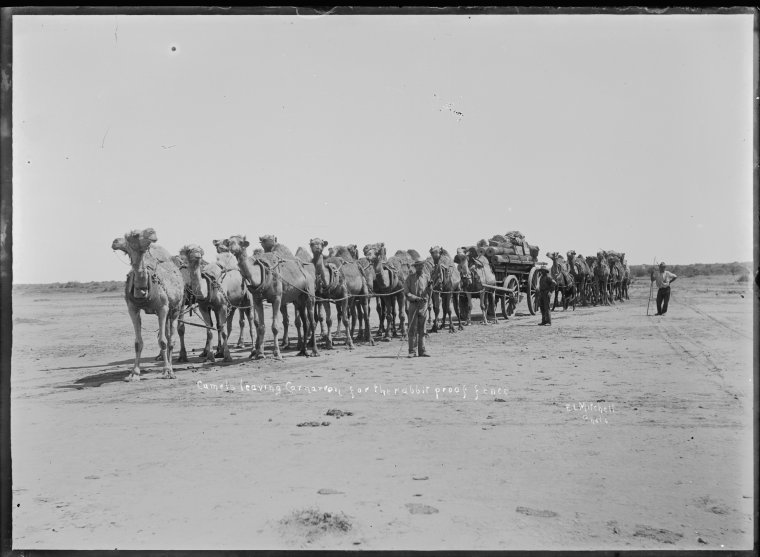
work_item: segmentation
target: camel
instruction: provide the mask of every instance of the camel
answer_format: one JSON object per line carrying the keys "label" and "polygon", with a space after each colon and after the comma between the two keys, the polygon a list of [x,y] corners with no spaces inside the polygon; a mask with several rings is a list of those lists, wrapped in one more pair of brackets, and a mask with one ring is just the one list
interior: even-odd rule
{"label": "camel", "polygon": [[590,275],[586,285],[586,295],[589,301],[595,306],[600,303],[600,298],[598,288],[598,284],[596,279],[597,269],[598,266],[596,257],[592,256],[586,256],[585,258],[586,264],[589,269]]}
{"label": "camel", "polygon": [[[344,327],[346,334],[346,345],[353,350],[352,332],[348,325],[348,315],[353,307],[353,298],[359,296],[366,306],[368,298],[368,290],[364,276],[347,250],[334,251],[335,255],[325,259],[322,252],[329,242],[314,237],[309,243],[313,256],[312,261],[314,265],[316,278],[316,293],[319,298],[333,301],[338,309],[338,316]],[[332,348],[330,311],[329,313],[329,301],[326,305],[327,329],[326,347]],[[364,331],[373,345],[368,326]]]}
{"label": "camel", "polygon": [[158,342],[163,355],[163,378],[176,378],[172,368],[173,336],[176,322],[181,311],[184,295],[184,283],[179,269],[165,249],[157,245],[152,245],[158,240],[154,228],[147,228],[143,230],[133,230],[114,240],[111,249],[123,251],[130,257],[131,270],[127,277],[125,288],[125,299],[135,333],[135,360],[133,369],[124,380],[132,381],[141,379],[139,363],[143,347],[141,313],[154,314],[158,316]]}
{"label": "camel", "polygon": [[[363,304],[360,298],[356,298],[355,303],[355,308],[360,331],[370,331],[369,306],[369,300],[374,294],[374,270],[370,261],[365,257],[359,257],[358,248],[355,244],[349,244],[346,248],[348,253],[356,263],[359,270],[364,276],[368,292],[367,303]],[[383,328],[384,310],[384,303],[380,297],[376,297],[376,310],[380,319],[380,327]],[[367,341],[372,342],[371,333],[367,333]],[[352,335],[354,331],[354,325],[352,321]],[[378,334],[382,334],[382,330],[378,329]]]}
{"label": "camel", "polygon": [[[247,318],[252,345],[253,343],[253,330],[251,305],[250,297],[243,283],[242,275],[239,275],[240,282],[243,286],[242,291],[245,295],[245,299],[235,300],[230,299],[232,304],[228,321],[229,322],[227,334],[230,337],[235,310],[239,309],[239,324],[240,332],[236,347],[243,349],[244,345],[245,323]],[[216,264],[224,271],[228,273],[240,273],[239,269],[237,265],[237,259],[229,253],[223,243],[223,239],[216,239],[212,241],[217,251],[217,257]]]}
{"label": "camel", "polygon": [[[221,256],[215,264],[209,264],[203,260],[204,250],[197,245],[191,244],[182,248],[180,253],[187,261],[191,279],[190,292],[198,305],[199,312],[207,328],[206,345],[201,355],[209,362],[214,362],[216,357],[221,357],[226,362],[232,361],[228,345],[228,340],[231,329],[235,307],[245,306],[249,305],[249,298],[235,259],[228,253],[222,252],[217,255]],[[218,340],[216,354],[211,349],[213,323],[211,315],[212,311],[216,317]],[[250,309],[246,307],[251,335],[251,345],[254,343]],[[245,315],[245,311],[241,309],[241,314]]]}
{"label": "camel", "polygon": [[307,273],[302,262],[296,259],[285,246],[275,243],[270,252],[266,252],[257,258],[251,258],[244,255],[244,249],[250,245],[245,237],[233,236],[224,241],[230,253],[237,258],[239,268],[247,283],[256,313],[257,337],[250,358],[263,359],[262,344],[265,331],[263,301],[271,303],[272,309],[273,356],[277,361],[282,359],[278,340],[279,330],[277,319],[282,307],[289,303],[294,303],[305,329],[304,336],[305,340],[298,354],[306,357],[308,338],[312,343],[311,356],[319,356],[315,336],[314,303],[315,289],[314,276]]}
{"label": "camel", "polygon": [[603,305],[614,305],[614,301],[610,294],[609,287],[610,275],[611,271],[604,252],[600,250],[597,253],[597,258],[595,272],[595,276],[599,298],[599,303]]}
{"label": "camel", "polygon": [[[264,235],[259,238],[261,247],[253,249],[253,257],[256,259],[260,258],[264,253],[270,253],[280,246],[275,235]],[[280,350],[286,350],[290,348],[289,325],[290,324],[287,304],[283,304],[280,309],[283,327],[282,340],[280,346]],[[305,332],[302,332],[302,322],[300,318],[299,311],[295,308],[295,325],[297,333],[297,351],[305,350],[304,345]],[[296,253],[296,257],[302,261],[305,267],[309,267],[313,279],[313,268],[310,262],[310,258],[307,253],[303,248],[299,247]],[[283,250],[283,254],[287,257],[292,258],[292,255],[286,247],[282,246]]]}
{"label": "camel", "polygon": [[467,295],[467,307],[463,310],[466,314],[466,325],[470,325],[472,311],[471,296],[477,294],[479,298],[481,311],[483,316],[482,325],[492,324],[489,320],[489,313],[494,316],[494,324],[498,323],[495,310],[495,291],[485,286],[496,286],[496,280],[487,258],[483,255],[479,255],[476,250],[470,250],[469,254],[463,256],[458,253],[458,268],[461,278],[462,289]]}
{"label": "camel", "polygon": [[404,291],[404,283],[410,271],[411,265],[411,257],[404,258],[396,256],[386,259],[386,251],[384,243],[368,244],[364,249],[364,254],[371,263],[374,272],[373,283],[373,292],[384,300],[384,316],[387,322],[383,336],[383,340],[389,340],[389,333],[392,333],[393,337],[397,337],[395,322],[396,311],[398,307],[401,335],[401,339],[406,339],[405,321],[406,313],[406,305]]}
{"label": "camel", "polygon": [[557,252],[549,252],[545,255],[552,260],[553,264],[550,270],[550,274],[557,284],[552,309],[553,312],[557,305],[559,292],[562,292],[563,303],[563,310],[566,310],[571,301],[573,310],[575,310],[577,291],[574,279],[570,273],[568,266],[563,257]]}
{"label": "camel", "polygon": [[[359,260],[356,259],[357,252],[355,244],[347,246],[336,246],[332,248],[333,257],[343,261],[343,269],[356,280],[361,281],[362,289],[353,292],[349,301],[348,310],[351,316],[351,336],[357,341],[365,341],[374,346],[374,341],[371,335],[369,319],[369,303],[372,293],[370,283],[372,279],[367,280],[367,275]],[[359,333],[354,337],[357,321],[359,325]],[[369,271],[371,276],[373,271],[370,267]]]}
{"label": "camel", "polygon": [[441,300],[443,312],[441,323],[441,328],[445,327],[447,314],[449,319],[449,333],[455,333],[451,311],[452,300],[458,301],[453,306],[458,320],[458,330],[463,330],[459,308],[458,299],[462,284],[461,277],[458,269],[446,250],[437,245],[429,249],[433,266],[431,273],[432,291],[432,298],[434,309],[434,316],[432,332],[438,332],[438,323],[439,305]]}
{"label": "camel", "polygon": [[567,260],[569,267],[569,271],[574,279],[577,289],[577,291],[581,299],[581,305],[588,305],[587,286],[591,276],[591,272],[583,256],[577,253],[573,250],[567,251]]}

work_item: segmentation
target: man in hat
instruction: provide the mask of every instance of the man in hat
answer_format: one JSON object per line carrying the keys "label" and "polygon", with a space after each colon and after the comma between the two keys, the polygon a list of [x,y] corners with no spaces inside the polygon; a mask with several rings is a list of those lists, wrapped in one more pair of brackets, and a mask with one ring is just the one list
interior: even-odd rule
{"label": "man in hat", "polygon": [[667,311],[670,295],[670,284],[677,279],[676,275],[666,270],[666,264],[662,261],[659,265],[659,271],[655,272],[653,268],[650,278],[652,282],[656,281],[658,287],[657,298],[656,297],[657,313],[654,315],[665,315]]}
{"label": "man in hat", "polygon": [[265,235],[259,237],[260,243],[265,253],[272,252],[274,248],[277,244],[277,240],[276,236],[272,235]]}
{"label": "man in hat", "polygon": [[556,281],[550,276],[548,266],[544,265],[538,269],[540,277],[538,282],[539,300],[539,305],[543,319],[539,325],[546,326],[551,326],[551,317],[550,306],[551,294],[557,287]]}
{"label": "man in hat", "polygon": [[407,277],[404,284],[405,296],[409,304],[409,318],[408,335],[409,357],[428,357],[424,343],[427,305],[428,296],[431,288],[431,284],[427,276],[423,273],[425,261],[417,254],[413,259],[414,272]]}

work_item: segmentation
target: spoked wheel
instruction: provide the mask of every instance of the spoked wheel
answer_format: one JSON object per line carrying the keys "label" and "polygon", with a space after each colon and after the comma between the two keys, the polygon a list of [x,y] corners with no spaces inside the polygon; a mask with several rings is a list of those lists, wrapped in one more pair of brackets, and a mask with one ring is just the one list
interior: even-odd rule
{"label": "spoked wheel", "polygon": [[520,292],[519,287],[519,282],[516,276],[512,275],[508,275],[504,281],[503,288],[508,289],[511,293],[511,297],[509,293],[505,293],[505,295],[502,299],[502,312],[505,318],[507,318],[514,314],[516,306],[519,300],[519,296]]}
{"label": "spoked wheel", "polygon": [[529,273],[527,287],[527,301],[528,309],[531,315],[535,315],[539,308],[539,302],[538,283],[540,275],[539,275],[537,267],[533,267]]}

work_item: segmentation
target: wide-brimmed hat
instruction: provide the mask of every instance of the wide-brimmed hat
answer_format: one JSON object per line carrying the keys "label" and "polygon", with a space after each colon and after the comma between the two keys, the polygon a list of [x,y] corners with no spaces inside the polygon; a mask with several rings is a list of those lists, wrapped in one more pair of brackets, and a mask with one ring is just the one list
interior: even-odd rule
{"label": "wide-brimmed hat", "polygon": [[422,257],[417,254],[413,254],[412,256],[411,254],[412,261],[412,265],[416,266],[425,264],[425,260],[421,258]]}

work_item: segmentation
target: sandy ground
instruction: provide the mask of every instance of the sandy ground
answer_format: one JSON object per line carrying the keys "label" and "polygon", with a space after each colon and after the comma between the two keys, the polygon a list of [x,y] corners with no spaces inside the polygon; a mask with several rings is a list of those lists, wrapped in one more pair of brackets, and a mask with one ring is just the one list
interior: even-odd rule
{"label": "sandy ground", "polygon": [[[196,355],[189,364],[176,364],[177,380],[164,380],[156,363],[155,317],[145,319],[144,380],[135,384],[122,381],[132,363],[133,332],[121,294],[15,293],[12,380],[13,548],[166,549],[751,549],[753,536],[752,427],[752,288],[727,276],[677,281],[667,317],[646,317],[648,280],[633,286],[630,301],[613,307],[555,311],[553,327],[539,327],[522,302],[515,317],[494,326],[474,324],[457,333],[429,334],[430,358],[406,359],[406,344],[397,339],[348,351],[338,337],[335,349],[307,359],[285,351],[283,361],[248,361],[249,347],[233,350],[233,364],[203,364]],[[205,331],[189,327],[188,347],[201,351]],[[352,414],[339,417],[325,415],[331,408]],[[311,421],[326,425],[298,427]]]}

